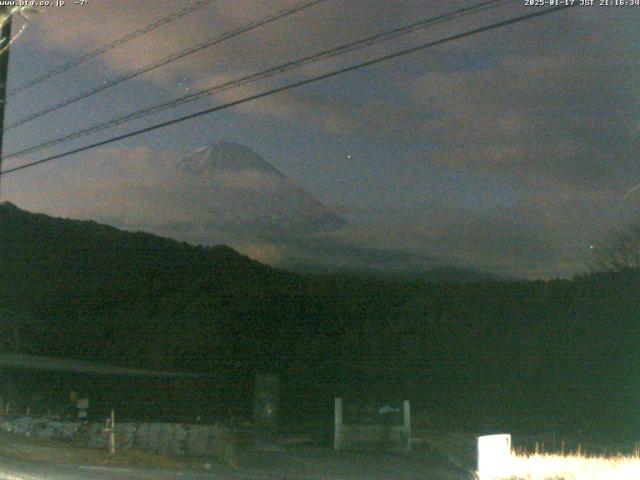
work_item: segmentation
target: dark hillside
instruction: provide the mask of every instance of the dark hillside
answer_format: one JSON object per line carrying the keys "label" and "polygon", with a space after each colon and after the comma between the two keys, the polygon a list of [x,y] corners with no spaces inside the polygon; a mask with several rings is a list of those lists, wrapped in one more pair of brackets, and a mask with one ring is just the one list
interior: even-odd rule
{"label": "dark hillside", "polygon": [[640,395],[637,367],[640,350],[640,271],[588,275],[570,280],[536,281],[499,281],[464,284],[435,284],[422,281],[323,275],[296,275],[263,266],[225,247],[201,248],[142,233],[128,233],[93,223],[57,219],[28,213],[6,203],[0,207],[1,304],[9,331],[14,323],[22,330],[21,349],[26,352],[106,361],[128,365],[205,371],[216,375],[215,387],[208,385],[200,404],[218,412],[225,401],[250,406],[252,374],[262,370],[281,374],[283,412],[290,416],[330,419],[331,398],[338,394],[411,399],[434,423],[470,429],[538,432],[542,430],[632,438],[640,424],[640,411],[635,406]]}
{"label": "dark hillside", "polygon": [[[295,275],[279,271],[253,261],[224,246],[210,248],[196,247],[144,233],[129,233],[92,222],[56,219],[46,216],[27,213],[10,204],[0,206],[0,252],[2,256],[0,286],[4,304],[37,317],[45,322],[40,331],[47,334],[38,342],[31,341],[25,348],[38,348],[38,353],[71,355],[77,357],[125,360],[137,363],[161,360],[169,366],[188,368],[204,367],[194,360],[181,362],[164,354],[165,342],[188,345],[190,350],[223,331],[227,336],[234,330],[242,331],[235,321],[250,323],[253,330],[286,328],[286,308],[277,308],[280,303],[289,304],[298,294],[300,278]],[[52,343],[49,333],[57,338]]]}

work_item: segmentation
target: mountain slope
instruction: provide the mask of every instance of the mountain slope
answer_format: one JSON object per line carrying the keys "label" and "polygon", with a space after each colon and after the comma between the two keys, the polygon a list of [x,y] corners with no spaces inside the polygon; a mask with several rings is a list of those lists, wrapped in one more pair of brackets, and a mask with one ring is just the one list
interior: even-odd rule
{"label": "mountain slope", "polygon": [[260,156],[248,147],[242,145],[221,141],[221,142],[203,147],[196,150],[181,160],[178,164],[178,171],[184,174],[202,176],[213,176],[219,173],[231,171],[236,172],[253,171],[275,176],[286,180],[286,176],[269,164]]}
{"label": "mountain slope", "polygon": [[217,226],[226,230],[239,231],[259,236],[277,233],[286,235],[333,230],[345,226],[345,221],[314,198],[257,154],[247,147],[227,142],[220,142],[197,150],[177,163],[178,178],[185,189],[185,200],[205,207],[200,221],[194,222],[193,228],[205,226],[212,227]]}

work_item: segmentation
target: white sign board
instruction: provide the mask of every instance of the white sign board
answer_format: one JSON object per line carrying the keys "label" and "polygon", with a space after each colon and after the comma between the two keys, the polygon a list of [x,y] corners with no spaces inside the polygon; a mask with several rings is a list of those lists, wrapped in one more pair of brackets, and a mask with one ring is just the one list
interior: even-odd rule
{"label": "white sign board", "polygon": [[511,434],[497,434],[478,437],[478,476],[479,480],[493,480],[500,477],[508,471],[511,452]]}

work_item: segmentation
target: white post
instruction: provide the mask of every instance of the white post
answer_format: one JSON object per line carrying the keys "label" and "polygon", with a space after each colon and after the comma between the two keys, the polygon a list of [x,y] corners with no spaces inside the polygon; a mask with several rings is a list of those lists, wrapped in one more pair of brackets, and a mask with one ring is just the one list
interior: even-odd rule
{"label": "white post", "polygon": [[507,473],[508,466],[511,454],[511,434],[497,434],[478,437],[478,480],[493,480]]}
{"label": "white post", "polygon": [[106,419],[105,424],[104,432],[108,433],[108,439],[109,453],[114,456],[115,452],[115,416],[114,409],[112,409],[110,417]]}
{"label": "white post", "polygon": [[343,418],[342,413],[342,398],[335,398],[334,409],[334,449],[338,450],[342,449]]}
{"label": "white post", "polygon": [[114,455],[116,451],[115,444],[115,416],[114,409],[111,410],[110,422],[109,445],[109,451],[111,455]]}
{"label": "white post", "polygon": [[403,405],[404,423],[403,421],[405,440],[406,438],[406,444],[405,446],[406,450],[410,450],[411,446],[411,421],[410,404],[410,400],[404,400]]}

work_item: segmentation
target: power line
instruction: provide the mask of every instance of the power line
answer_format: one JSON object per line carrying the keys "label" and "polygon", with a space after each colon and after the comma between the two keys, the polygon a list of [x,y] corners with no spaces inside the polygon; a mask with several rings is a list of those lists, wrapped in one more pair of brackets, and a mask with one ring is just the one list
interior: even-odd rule
{"label": "power line", "polygon": [[327,0],[311,0],[280,11],[226,33],[214,38],[180,51],[153,63],[141,68],[123,75],[89,90],[77,95],[66,99],[58,103],[26,116],[4,127],[3,131],[7,131],[44,115],[60,109],[119,84],[127,80],[131,79],[209,47],[213,46],[250,31],[323,2]]}
{"label": "power line", "polygon": [[161,128],[225,109],[278,93],[320,81],[363,68],[456,40],[532,19],[555,12],[564,10],[573,6],[569,4],[520,16],[474,29],[438,40],[426,43],[360,63],[276,88],[257,94],[251,95],[225,104],[210,108],[171,120],[137,130],[105,140],[71,150],[12,168],[0,171],[0,176],[29,168],[121,140],[129,138]]}
{"label": "power line", "polygon": [[213,94],[268,78],[305,65],[348,53],[405,35],[436,24],[446,22],[467,15],[474,14],[490,8],[494,8],[502,3],[512,3],[517,0],[489,0],[475,5],[419,21],[408,25],[384,32],[337,47],[291,61],[241,78],[228,81],[158,105],[134,112],[121,117],[86,128],[49,141],[8,154],[5,159],[18,157],[95,133],[171,108],[189,103]]}
{"label": "power line", "polygon": [[60,66],[25,83],[11,90],[7,96],[7,98],[11,97],[36,85],[80,65],[121,45],[161,27],[199,9],[219,0],[199,0],[194,4],[172,13],[140,29],[130,33],[98,48],[78,58]]}

